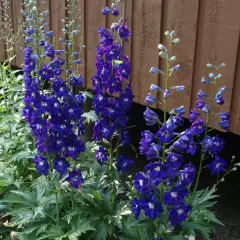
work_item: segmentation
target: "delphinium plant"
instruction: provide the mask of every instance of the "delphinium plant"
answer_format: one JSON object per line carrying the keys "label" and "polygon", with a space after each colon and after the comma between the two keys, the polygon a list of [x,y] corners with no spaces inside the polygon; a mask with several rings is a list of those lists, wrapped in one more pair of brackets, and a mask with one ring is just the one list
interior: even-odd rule
{"label": "delphinium plant", "polygon": [[[229,128],[229,113],[222,112],[218,113],[215,112],[215,105],[224,104],[223,95],[227,88],[219,86],[222,75],[220,71],[224,64],[217,65],[207,64],[211,71],[208,78],[202,78],[202,83],[212,85],[213,91],[212,95],[208,95],[204,91],[199,90],[198,94],[198,99],[193,110],[191,110],[189,118],[192,123],[190,127],[181,132],[177,131],[179,127],[183,125],[183,120],[182,116],[185,112],[184,106],[179,106],[173,109],[168,114],[168,102],[170,97],[176,92],[180,92],[184,91],[185,86],[172,86],[170,79],[174,72],[180,70],[180,65],[175,63],[176,57],[171,55],[171,51],[174,46],[180,42],[174,31],[170,32],[166,31],[165,35],[169,46],[159,45],[159,55],[165,62],[166,70],[164,71],[153,67],[149,70],[154,74],[162,74],[164,88],[163,89],[156,85],[152,84],[149,89],[154,92],[158,92],[161,98],[153,97],[150,92],[144,101],[150,105],[158,102],[162,104],[164,112],[163,122],[156,113],[149,108],[144,111],[144,118],[148,126],[158,125],[157,133],[148,130],[142,131],[140,145],[140,153],[144,155],[150,162],[146,165],[144,171],[137,172],[134,179],[135,196],[131,201],[131,209],[134,216],[137,221],[131,224],[132,228],[125,224],[125,232],[136,239],[180,240],[185,239],[195,239],[196,233],[199,232],[204,239],[210,239],[214,224],[222,224],[215,216],[209,208],[216,204],[211,200],[217,197],[215,194],[217,185],[224,180],[225,176],[231,172],[236,170],[237,164],[233,165],[233,157],[230,164],[219,155],[224,147],[224,140],[217,136],[210,136],[211,129],[208,124],[215,122],[221,126],[225,130]],[[208,188],[199,191],[198,186],[201,173],[207,167],[213,176],[217,175],[217,182],[212,188]],[[186,161],[186,154],[193,156],[200,152],[199,167],[197,170],[191,162]]]}
{"label": "delphinium plant", "polygon": [[129,83],[130,67],[130,62],[128,57],[124,55],[124,49],[123,45],[127,42],[130,35],[130,32],[124,20],[120,15],[118,8],[121,3],[118,1],[112,4],[111,8],[105,7],[101,12],[103,16],[110,15],[115,16],[118,21],[112,24],[110,28],[98,27],[98,33],[100,42],[96,50],[96,72],[92,78],[92,84],[95,95],[93,101],[93,106],[98,118],[93,127],[93,138],[96,143],[95,149],[96,157],[99,167],[92,184],[86,190],[86,183],[83,187],[82,194],[87,193],[84,197],[86,200],[83,206],[90,219],[95,223],[93,224],[97,231],[92,234],[88,239],[117,239],[118,235],[121,230],[123,215],[131,213],[127,209],[126,185],[121,180],[124,173],[128,172],[134,163],[132,159],[123,154],[123,147],[130,147],[130,140],[127,130],[128,113],[133,101],[133,94],[131,90],[131,83]]}

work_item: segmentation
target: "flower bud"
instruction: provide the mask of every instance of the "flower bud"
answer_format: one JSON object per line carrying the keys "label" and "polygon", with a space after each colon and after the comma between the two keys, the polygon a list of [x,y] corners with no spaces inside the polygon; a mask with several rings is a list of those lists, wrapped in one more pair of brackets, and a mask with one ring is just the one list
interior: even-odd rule
{"label": "flower bud", "polygon": [[165,58],[169,55],[165,52],[164,51],[160,51],[159,54],[160,57]]}
{"label": "flower bud", "polygon": [[210,73],[209,76],[210,78],[214,78],[216,76],[212,73]]}
{"label": "flower bud", "polygon": [[170,35],[169,31],[165,31],[164,35],[168,37]]}
{"label": "flower bud", "polygon": [[170,32],[170,38],[173,39],[171,38],[175,37],[176,33],[177,32],[174,31]]}
{"label": "flower bud", "polygon": [[150,90],[153,91],[162,91],[162,89],[158,86],[154,84],[151,84],[150,86]]}
{"label": "flower bud", "polygon": [[159,43],[158,48],[161,52],[162,51],[167,52],[168,51],[166,47],[164,45],[160,44]]}
{"label": "flower bud", "polygon": [[170,57],[169,61],[176,61],[176,56],[171,56],[173,57]]}
{"label": "flower bud", "polygon": [[151,105],[157,102],[157,99],[154,97],[149,93],[148,94],[145,99],[145,103],[149,104],[150,105]]}
{"label": "flower bud", "polygon": [[233,171],[237,171],[237,168],[235,167],[231,170]]}
{"label": "flower bud", "polygon": [[151,73],[156,74],[160,73],[160,69],[153,67],[151,67],[150,70]]}
{"label": "flower bud", "polygon": [[214,67],[213,66],[213,65],[209,63],[208,62],[206,66],[210,68]]}
{"label": "flower bud", "polygon": [[172,42],[175,44],[181,43],[180,42],[180,38],[176,38],[171,41]]}

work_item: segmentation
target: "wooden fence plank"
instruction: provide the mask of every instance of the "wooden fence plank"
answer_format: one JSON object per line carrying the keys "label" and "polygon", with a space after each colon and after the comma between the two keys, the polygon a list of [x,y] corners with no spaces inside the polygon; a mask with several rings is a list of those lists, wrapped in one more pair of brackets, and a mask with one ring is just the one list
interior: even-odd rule
{"label": "wooden fence plank", "polygon": [[196,100],[197,91],[200,89],[206,91],[209,95],[212,91],[212,86],[202,84],[201,81],[202,76],[207,76],[210,70],[205,66],[209,62],[215,64],[219,64],[223,62],[227,63],[227,66],[222,72],[224,76],[219,86],[225,85],[228,90],[224,95],[225,103],[223,106],[215,106],[214,110],[215,112],[222,111],[229,111],[230,109],[231,100],[234,78],[234,74],[236,62],[238,45],[239,31],[239,14],[237,9],[240,9],[240,2],[237,0],[230,1],[218,0],[202,0],[200,3],[200,11],[196,53],[193,89],[192,90],[192,108]]}
{"label": "wooden fence plank", "polygon": [[[4,61],[5,59],[5,48],[4,39],[1,38],[4,36],[0,36],[0,61]],[[4,30],[3,27],[3,10],[2,12],[3,8],[2,10],[3,5],[2,7],[2,2],[0,2],[0,32],[2,35]]]}
{"label": "wooden fence plank", "polygon": [[22,8],[23,8],[23,4],[22,0],[15,1],[13,0],[12,3],[13,21],[13,25],[14,33],[17,38],[17,40],[15,44],[15,51],[16,55],[15,60],[15,66],[20,67],[23,63],[23,56],[24,40],[22,30],[23,32],[23,24],[22,26],[23,20],[23,16],[21,12]]}
{"label": "wooden fence plank", "polygon": [[230,125],[230,131],[234,132],[235,133],[240,134],[240,93],[239,95],[240,91],[240,36],[239,34],[238,51],[238,56],[236,68],[234,85],[233,90],[232,101],[230,115],[231,124]]}
{"label": "wooden fence plank", "polygon": [[143,1],[133,1],[133,12],[132,47],[132,81],[134,82],[133,89],[135,96],[135,101],[142,104],[145,104],[144,101],[145,96],[149,91],[150,84],[158,84],[158,76],[152,74],[148,71],[152,67],[159,67],[159,60],[158,51],[157,47],[160,41],[161,23],[162,4],[162,0],[157,0],[153,1],[149,0]]}
{"label": "wooden fence plank", "polygon": [[77,35],[75,43],[76,49],[79,53],[80,51],[80,57],[82,61],[82,64],[79,65],[79,74],[80,74],[84,77],[85,81],[85,86],[86,84],[86,78],[85,67],[86,69],[85,54],[86,48],[81,48],[81,51],[80,48],[80,43],[86,44],[85,41],[85,10],[86,12],[85,5],[85,0],[81,0],[77,2],[77,8],[80,9],[80,15],[78,19],[76,19],[77,23],[79,26],[80,34]]}
{"label": "wooden fence plank", "polygon": [[[178,45],[173,46],[171,51],[171,55],[177,57],[177,61],[172,64],[181,64],[181,69],[179,72],[175,72],[171,77],[169,83],[170,86],[181,85],[185,85],[185,91],[180,93],[175,92],[171,98],[169,98],[168,110],[170,111],[172,108],[177,107],[181,104],[185,106],[186,110],[186,115],[187,117],[189,112],[190,106],[190,98],[192,86],[193,70],[195,52],[196,42],[196,38],[197,24],[198,14],[199,0],[194,0],[190,1],[186,0],[170,0],[164,2],[163,22],[162,33],[163,44],[166,45],[166,38],[163,33],[167,30],[176,32],[176,37],[179,37],[181,41]],[[164,89],[164,82],[160,76],[160,86]],[[161,61],[161,67],[164,67],[163,61]]]}
{"label": "wooden fence plank", "polygon": [[85,10],[86,10],[85,15],[85,30],[86,52],[86,59],[85,61],[87,66],[86,77],[86,87],[91,88],[92,84],[92,83],[91,79],[95,72],[96,50],[97,45],[99,44],[99,40],[97,30],[98,27],[106,27],[106,16],[102,16],[101,14],[101,10],[102,8],[107,6],[107,4],[106,0],[88,0],[84,3],[86,3]]}
{"label": "wooden fence plank", "polygon": [[54,33],[55,39],[56,39],[55,44],[56,49],[63,49],[63,45],[59,42],[59,38],[65,36],[62,31],[65,25],[62,21],[63,18],[65,20],[66,15],[65,14],[65,9],[66,3],[65,5],[65,0],[51,0],[50,3],[51,4],[50,7],[51,29]]}

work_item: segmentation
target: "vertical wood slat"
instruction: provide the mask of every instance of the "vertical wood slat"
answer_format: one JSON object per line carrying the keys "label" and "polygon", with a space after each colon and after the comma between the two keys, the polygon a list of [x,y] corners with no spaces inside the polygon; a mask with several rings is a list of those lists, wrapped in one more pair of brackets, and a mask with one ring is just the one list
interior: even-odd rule
{"label": "vertical wood slat", "polygon": [[65,12],[66,12],[65,6],[66,8],[66,5],[65,0],[50,0],[50,13],[51,29],[54,33],[55,39],[55,48],[58,49],[63,49],[63,45],[59,42],[59,38],[65,36],[62,31],[63,27],[64,29],[64,24],[62,21],[63,18],[64,20],[66,16]]}
{"label": "vertical wood slat", "polygon": [[[198,35],[194,73],[192,93],[192,108],[196,100],[197,91],[200,89],[211,95],[213,89],[213,85],[205,85],[201,83],[201,78],[204,76],[208,76],[209,70],[206,66],[207,63],[219,64],[223,62],[227,63],[227,65],[222,71],[223,75],[223,79],[220,80],[219,86],[226,86],[228,90],[224,95],[225,103],[223,106],[215,106],[213,111],[217,112],[221,111],[228,112],[230,109],[234,78],[234,74],[237,55],[239,31],[239,14],[237,9],[240,9],[240,2],[237,0],[230,1],[218,0],[201,0],[200,9]],[[214,126],[213,122],[210,126]]]}
{"label": "vertical wood slat", "polygon": [[[10,43],[11,41],[10,39],[12,38],[14,26],[13,28],[13,4],[11,0],[9,2],[8,0],[9,6],[9,8],[5,10],[6,15],[6,19],[4,19],[5,23],[7,20],[8,27],[9,28],[5,29],[5,33],[8,39],[8,40],[5,41],[5,48],[7,51],[9,47],[10,49],[12,44]],[[11,62],[12,65],[16,66],[16,56]],[[15,49],[13,49],[12,55],[11,57],[15,55],[16,53]],[[8,52],[6,52],[6,57],[8,57]]]}
{"label": "vertical wood slat", "polygon": [[86,10],[85,15],[85,21],[86,25],[85,29],[86,51],[86,60],[85,60],[87,68],[86,75],[86,87],[91,88],[92,84],[91,79],[95,72],[96,50],[97,45],[99,44],[99,40],[97,30],[98,27],[106,27],[107,24],[106,17],[101,15],[101,9],[107,5],[107,1],[105,0],[88,0],[84,3],[86,3],[85,10]]}
{"label": "vertical wood slat", "polygon": [[[192,86],[193,70],[195,51],[198,14],[199,0],[177,0],[171,1],[164,1],[163,23],[163,34],[162,32],[163,43],[166,47],[166,37],[163,35],[166,30],[176,32],[176,37],[179,37],[181,41],[180,43],[172,47],[171,51],[171,55],[177,57],[177,61],[172,64],[172,66],[179,64],[181,65],[181,70],[178,72],[174,72],[169,81],[169,86],[184,85],[185,87],[185,91],[180,93],[174,92],[172,96],[169,99],[168,110],[170,110],[181,105],[184,105],[186,110],[186,115],[187,117],[189,112],[190,106],[190,98]],[[160,76],[160,85],[164,90],[164,81],[162,80],[162,76]],[[160,65],[162,70],[166,71],[164,68],[164,64],[161,64]],[[164,61],[160,60],[161,63]]]}
{"label": "vertical wood slat", "polygon": [[159,67],[159,59],[157,47],[160,41],[161,23],[162,4],[162,0],[157,0],[153,1],[149,0],[144,1],[134,1],[133,12],[132,39],[132,74],[131,78],[134,83],[133,87],[133,91],[135,95],[135,101],[139,103],[144,104],[145,95],[149,92],[149,88],[150,84],[158,84],[158,76],[152,74],[148,71],[152,67]]}
{"label": "vertical wood slat", "polygon": [[235,133],[240,134],[240,94],[240,35],[239,33],[238,51],[237,58],[237,62],[235,74],[234,86],[232,96],[231,102],[232,101],[230,113],[230,118],[231,122],[230,127],[230,131],[234,132]]}
{"label": "vertical wood slat", "polygon": [[[4,41],[3,39],[0,39],[0,62],[4,61],[5,59],[5,46]],[[3,21],[3,17],[2,13],[3,15],[2,2],[0,2],[0,31],[2,34],[3,28],[3,23],[2,25]],[[0,38],[4,37],[2,36],[0,36]]]}
{"label": "vertical wood slat", "polygon": [[[80,19],[77,19],[77,24],[81,25],[80,26],[80,35],[79,33],[75,41],[76,50],[79,52],[80,50],[79,46],[81,39],[79,38],[83,38],[83,42],[85,46],[86,42],[85,44],[85,10],[86,12],[85,5],[85,0],[80,0],[78,3],[77,7],[80,9]],[[82,61],[82,64],[80,64],[79,69],[79,74],[80,74],[84,77],[85,81],[85,87],[86,85],[86,67],[85,56],[86,48],[82,48],[80,57]]]}
{"label": "vertical wood slat", "polygon": [[20,67],[23,63],[23,54],[24,42],[23,33],[18,29],[24,26],[22,24],[23,20],[23,16],[21,12],[22,7],[23,9],[23,4],[22,0],[15,1],[13,0],[12,3],[13,22],[14,35],[18,37],[16,44],[15,42],[15,51],[16,55],[15,60],[15,66]]}

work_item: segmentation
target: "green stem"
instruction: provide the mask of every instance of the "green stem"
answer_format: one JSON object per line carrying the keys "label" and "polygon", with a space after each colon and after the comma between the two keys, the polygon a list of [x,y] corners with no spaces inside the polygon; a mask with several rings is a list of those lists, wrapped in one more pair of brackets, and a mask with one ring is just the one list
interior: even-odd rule
{"label": "green stem", "polygon": [[57,212],[56,221],[57,226],[59,226],[59,205],[58,194],[59,193],[55,192],[56,204],[56,208]]}
{"label": "green stem", "polygon": [[[201,153],[200,162],[198,171],[197,175],[197,179],[195,184],[194,191],[193,190],[194,194],[196,192],[198,187],[201,174],[203,168],[202,165],[203,167],[203,162],[205,158],[205,154],[204,149],[202,146]],[[203,138],[205,141],[208,131],[208,125],[211,119],[211,114],[214,101],[214,97],[216,93],[216,88],[214,85],[214,90],[213,97],[212,97],[210,106],[209,111],[207,115],[206,121],[206,125],[204,134],[204,138]]]}

